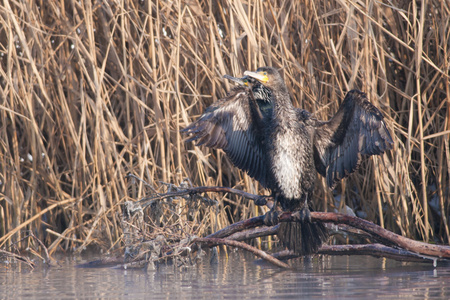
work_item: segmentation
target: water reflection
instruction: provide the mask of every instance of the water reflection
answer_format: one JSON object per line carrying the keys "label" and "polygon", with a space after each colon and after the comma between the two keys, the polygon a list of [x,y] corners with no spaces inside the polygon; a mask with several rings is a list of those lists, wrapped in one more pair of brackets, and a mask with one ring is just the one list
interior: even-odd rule
{"label": "water reflection", "polygon": [[134,270],[74,268],[75,264],[95,259],[92,255],[81,262],[79,257],[62,259],[60,267],[28,269],[13,266],[6,270],[3,264],[0,270],[0,298],[29,298],[33,299],[54,298],[134,298],[169,299],[178,298],[215,299],[296,298],[327,298],[331,299],[356,298],[415,298],[419,299],[438,298],[450,299],[450,267],[439,267],[435,269],[431,264],[419,263],[403,263],[391,260],[374,258],[366,256],[328,256],[305,261],[297,260],[290,262],[295,266],[295,270],[282,270],[255,259],[253,255],[240,251],[220,255],[218,264],[210,264],[209,257],[204,258],[203,262],[197,266],[181,269],[170,266],[161,266],[152,271]]}

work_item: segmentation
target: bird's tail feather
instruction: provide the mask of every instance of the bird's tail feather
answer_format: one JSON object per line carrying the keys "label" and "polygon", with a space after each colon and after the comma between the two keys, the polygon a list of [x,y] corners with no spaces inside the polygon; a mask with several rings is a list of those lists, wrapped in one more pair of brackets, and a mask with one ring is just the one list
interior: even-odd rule
{"label": "bird's tail feather", "polygon": [[296,254],[304,256],[316,253],[320,247],[328,238],[328,233],[324,225],[321,223],[293,222],[282,222],[279,227],[278,236],[283,245]]}

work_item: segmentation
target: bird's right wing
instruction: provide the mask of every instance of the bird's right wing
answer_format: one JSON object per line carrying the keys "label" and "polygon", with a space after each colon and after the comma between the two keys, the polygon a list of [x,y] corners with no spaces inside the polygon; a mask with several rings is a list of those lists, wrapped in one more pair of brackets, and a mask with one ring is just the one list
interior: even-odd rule
{"label": "bird's right wing", "polygon": [[199,119],[181,131],[193,135],[185,142],[196,141],[197,146],[204,145],[211,148],[219,149],[223,149],[235,166],[245,171],[252,177],[260,182],[262,186],[267,187],[266,176],[267,173],[264,152],[262,146],[262,134],[260,128],[256,128],[256,122],[252,119],[252,115],[250,107],[250,89],[245,87],[236,87],[224,98],[216,102],[207,109]]}

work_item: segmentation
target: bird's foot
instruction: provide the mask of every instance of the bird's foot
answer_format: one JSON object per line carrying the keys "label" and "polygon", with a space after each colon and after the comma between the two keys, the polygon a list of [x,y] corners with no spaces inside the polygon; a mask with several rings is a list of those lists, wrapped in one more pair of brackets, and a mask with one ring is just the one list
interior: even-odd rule
{"label": "bird's foot", "polygon": [[278,224],[279,222],[279,212],[275,210],[271,210],[267,212],[264,217],[264,224],[267,226],[273,226]]}
{"label": "bird's foot", "polygon": [[267,197],[265,196],[260,196],[254,201],[255,205],[259,206],[263,206],[267,204]]}
{"label": "bird's foot", "polygon": [[311,213],[309,209],[310,208],[304,207],[299,212],[299,221],[303,223],[311,223]]}

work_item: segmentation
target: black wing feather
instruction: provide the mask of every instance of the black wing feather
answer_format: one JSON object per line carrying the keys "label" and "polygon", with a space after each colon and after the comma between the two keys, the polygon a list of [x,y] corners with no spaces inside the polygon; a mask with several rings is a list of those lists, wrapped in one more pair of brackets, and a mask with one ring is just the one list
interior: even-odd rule
{"label": "black wing feather", "polygon": [[232,90],[229,95],[211,105],[199,119],[181,131],[193,135],[185,142],[196,141],[198,146],[203,145],[212,148],[219,149],[223,149],[233,163],[239,168],[245,171],[252,177],[257,180],[265,187],[267,187],[266,177],[267,171],[263,162],[265,159],[264,152],[261,148],[260,133],[254,124],[258,123],[252,120],[249,97],[250,89],[243,87],[237,87]]}
{"label": "black wing feather", "polygon": [[382,113],[367,100],[366,94],[356,90],[348,92],[338,111],[332,119],[327,122],[315,121],[316,131],[314,145],[315,146],[314,153],[316,168],[319,173],[325,177],[328,185],[332,188],[342,179],[346,177],[357,169],[363,156],[376,155],[380,154],[392,148],[393,142],[384,122]]}

